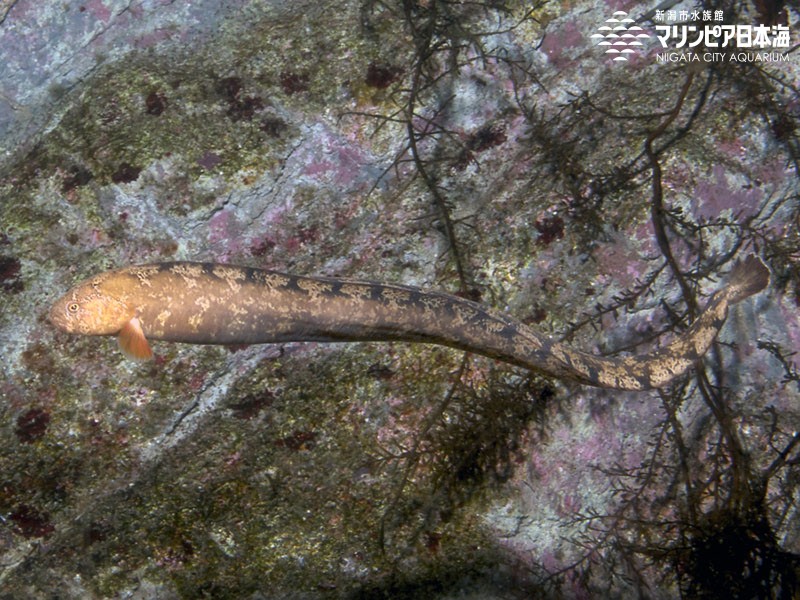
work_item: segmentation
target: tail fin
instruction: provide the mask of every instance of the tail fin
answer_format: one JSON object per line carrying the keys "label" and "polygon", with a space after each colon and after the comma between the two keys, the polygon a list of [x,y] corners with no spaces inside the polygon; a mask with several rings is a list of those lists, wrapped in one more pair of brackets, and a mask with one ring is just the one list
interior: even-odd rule
{"label": "tail fin", "polygon": [[759,257],[753,255],[749,255],[745,259],[737,261],[734,265],[729,275],[728,289],[730,293],[729,300],[731,304],[739,302],[761,291],[769,284],[770,278],[770,274],[769,270]]}

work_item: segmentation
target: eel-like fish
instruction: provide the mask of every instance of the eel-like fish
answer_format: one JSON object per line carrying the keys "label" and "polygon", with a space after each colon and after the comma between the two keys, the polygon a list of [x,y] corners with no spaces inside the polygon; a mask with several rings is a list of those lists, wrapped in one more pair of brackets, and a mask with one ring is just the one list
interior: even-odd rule
{"label": "eel-like fish", "polygon": [[707,351],[724,322],[730,306],[764,289],[769,284],[769,270],[756,256],[750,256],[734,265],[727,284],[713,295],[699,318],[681,335],[659,350],[642,356],[602,357],[580,352],[535,331],[520,322],[459,297],[405,286],[330,278],[295,276],[272,271],[222,264],[171,262],[133,266],[101,273],[75,286],[52,306],[49,316],[52,323],[66,332],[88,335],[117,335],[121,348],[133,358],[146,359],[152,356],[147,339],[200,344],[250,344],[298,341],[339,342],[390,340],[439,344],[473,352],[550,375],[594,386],[626,390],[642,390],[663,386],[688,370]]}

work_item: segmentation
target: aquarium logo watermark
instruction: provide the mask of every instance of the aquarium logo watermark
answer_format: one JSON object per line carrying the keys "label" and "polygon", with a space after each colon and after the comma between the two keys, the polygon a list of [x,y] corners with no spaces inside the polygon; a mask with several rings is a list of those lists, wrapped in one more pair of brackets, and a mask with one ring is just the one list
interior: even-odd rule
{"label": "aquarium logo watermark", "polygon": [[656,36],[663,50],[656,54],[657,62],[787,62],[790,54],[780,51],[790,47],[790,31],[787,25],[723,25],[724,15],[722,10],[695,10],[656,10],[654,16]]}
{"label": "aquarium logo watermark", "polygon": [[606,47],[605,53],[614,56],[613,61],[627,62],[629,56],[638,52],[644,47],[643,40],[649,39],[650,35],[641,27],[637,25],[635,20],[629,17],[625,11],[616,11],[591,37],[599,40],[596,45]]}
{"label": "aquarium logo watermark", "polygon": [[668,10],[657,9],[640,19],[653,23],[655,35],[651,35],[624,11],[616,11],[591,37],[597,40],[597,46],[605,47],[605,54],[612,55],[614,61],[625,62],[634,55],[644,53],[646,42],[654,37],[660,47],[655,55],[657,63],[696,62],[787,62],[790,55],[785,50],[791,47],[791,37],[788,25],[775,25],[751,24],[737,25],[725,24],[723,10],[694,9]]}

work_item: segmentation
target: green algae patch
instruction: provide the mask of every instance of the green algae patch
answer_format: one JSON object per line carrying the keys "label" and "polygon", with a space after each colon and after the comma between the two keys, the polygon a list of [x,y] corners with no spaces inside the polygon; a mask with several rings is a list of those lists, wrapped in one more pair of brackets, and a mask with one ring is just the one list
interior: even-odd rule
{"label": "green algae patch", "polygon": [[[59,175],[62,193],[73,198],[84,186],[137,183],[159,187],[159,200],[166,212],[184,213],[212,201],[220,193],[217,188],[204,195],[202,180],[220,178],[230,186],[246,186],[262,173],[279,170],[290,143],[298,134],[296,120],[304,114],[326,114],[332,105],[341,106],[348,96],[355,102],[363,85],[383,88],[396,81],[401,72],[386,66],[376,54],[387,51],[376,38],[370,42],[361,35],[354,6],[348,11],[306,11],[300,18],[307,28],[320,33],[312,39],[297,38],[294,28],[278,27],[268,18],[254,22],[245,33],[223,34],[215,41],[189,54],[185,48],[157,56],[150,51],[133,52],[120,61],[97,67],[83,84],[83,90],[77,97],[64,90],[54,93],[56,103],[67,106],[57,125],[46,135],[26,161],[25,171],[31,178],[44,171]],[[319,61],[321,52],[331,60]]]}
{"label": "green algae patch", "polygon": [[[455,423],[466,419],[462,403],[447,404],[448,415],[436,413],[450,386],[446,373],[459,369],[460,353],[426,346],[373,344],[291,355],[264,361],[237,384],[187,439],[164,453],[147,475],[99,502],[82,519],[104,533],[89,543],[98,563],[88,575],[98,594],[111,594],[131,584],[130,574],[173,586],[182,597],[238,597],[264,589],[343,592],[365,587],[401,585],[391,576],[400,566],[407,585],[482,569],[496,557],[480,520],[463,509],[466,504],[481,504],[487,479],[477,476],[480,461],[459,459],[475,438],[463,438]],[[496,411],[499,405],[488,403],[487,410]],[[104,507],[115,506],[112,515]]]}
{"label": "green algae patch", "polygon": [[[173,202],[185,210],[196,208],[196,203],[211,200],[200,194],[194,199],[187,193],[191,187],[188,183],[209,175],[230,179],[245,167],[263,171],[275,162],[272,153],[283,148],[281,140],[262,128],[256,109],[266,117],[269,108],[267,100],[251,100],[253,108],[248,111],[231,114],[231,103],[237,102],[238,94],[226,86],[224,78],[195,64],[177,72],[171,63],[141,56],[100,70],[96,75],[91,94],[84,94],[66,114],[44,144],[47,161],[62,168],[64,193],[93,181],[101,185],[151,181],[158,186],[175,188]],[[160,160],[168,172],[147,173],[147,169]],[[152,108],[153,98],[160,98],[157,112]],[[168,192],[162,201],[167,202],[170,197]]]}

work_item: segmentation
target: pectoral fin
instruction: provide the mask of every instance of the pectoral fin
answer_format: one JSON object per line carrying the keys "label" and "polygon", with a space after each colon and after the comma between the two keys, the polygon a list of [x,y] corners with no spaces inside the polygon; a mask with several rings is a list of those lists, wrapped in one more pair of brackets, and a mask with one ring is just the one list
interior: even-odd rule
{"label": "pectoral fin", "polygon": [[143,331],[139,320],[135,316],[123,326],[118,335],[118,342],[121,349],[127,356],[136,360],[149,360],[153,355]]}

